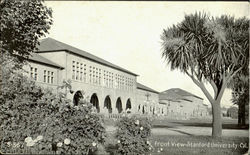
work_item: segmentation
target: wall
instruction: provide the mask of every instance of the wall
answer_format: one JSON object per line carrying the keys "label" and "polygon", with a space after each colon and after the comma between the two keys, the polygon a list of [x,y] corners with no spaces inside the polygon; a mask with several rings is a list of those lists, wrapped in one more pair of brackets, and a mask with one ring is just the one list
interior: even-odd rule
{"label": "wall", "polygon": [[66,79],[66,70],[64,70],[67,68],[66,63],[66,52],[64,51],[57,51],[55,52],[50,52],[38,53],[38,54],[59,65],[65,68],[65,69],[61,70],[60,73],[61,71],[60,76],[60,78],[58,78],[58,83],[62,83],[62,81]]}
{"label": "wall", "polygon": [[194,96],[185,96],[185,98],[186,98],[193,101],[192,107],[193,106],[195,108],[195,112],[194,117],[205,117],[209,115],[208,112],[208,110],[207,105],[206,107],[203,103],[203,100]]}
{"label": "wall", "polygon": [[[175,119],[189,119],[193,117],[196,118],[203,117],[207,117],[209,116],[207,106],[204,105],[202,100],[192,96],[185,96],[185,98],[189,99],[187,100],[183,99],[181,99],[177,101],[161,100],[160,102],[165,104],[166,106],[166,111],[165,115],[167,115],[167,117]],[[187,101],[189,100],[190,100],[193,102]]]}
{"label": "wall", "polygon": [[[132,107],[131,111],[134,112],[135,110],[135,100],[136,80],[136,76],[121,71],[92,61],[72,54],[67,53],[66,56],[67,61],[66,66],[67,66],[66,75],[66,79],[72,79],[72,87],[75,92],[79,90],[85,92],[85,96],[88,96],[90,101],[91,96],[95,93],[97,95],[99,102],[100,110],[101,114],[103,111],[105,96],[109,96],[111,100],[112,109],[112,113],[115,112],[116,102],[119,97],[121,98],[123,111],[125,110],[126,104],[128,99],[130,99]],[[128,87],[122,86],[118,87],[118,83],[114,75],[119,75],[131,79],[132,86]],[[76,70],[78,70],[78,79],[76,79],[76,75],[72,78],[73,72],[73,60],[75,67],[74,66],[75,72],[73,73],[77,75]],[[77,69],[77,66],[82,67],[83,76],[81,81],[80,79],[80,69]],[[74,94],[68,94],[68,98],[73,99]],[[84,76],[84,72],[86,72],[86,76]],[[93,75],[98,76],[93,78]],[[113,76],[112,81],[110,80]],[[105,73],[105,78],[104,76]]]}
{"label": "wall", "polygon": [[[141,89],[138,88],[136,92],[136,99],[137,113],[143,113],[143,105],[144,107],[144,113],[151,114],[157,114],[157,113],[159,114],[161,110],[161,106],[159,104],[159,94],[151,92],[152,91],[148,91]],[[149,97],[147,98],[146,94],[147,95],[148,93]]]}
{"label": "wall", "polygon": [[[27,75],[28,78],[30,78],[34,79],[36,82],[37,84],[43,87],[50,88],[55,92],[57,92],[57,87],[59,86],[59,82],[58,80],[61,75],[61,71],[58,69],[57,68],[46,65],[44,65],[34,62],[29,62],[28,64],[23,67],[23,68],[26,72],[23,74]],[[44,83],[44,70],[46,70],[46,80]],[[47,77],[48,78],[47,74],[49,70],[50,74],[49,84],[48,81]],[[51,72],[53,72],[53,84],[51,81]],[[33,69],[33,76],[31,77],[31,66]],[[36,78],[37,76],[36,81],[35,79],[35,75],[36,73]],[[37,71],[35,72],[35,69],[36,67]]]}

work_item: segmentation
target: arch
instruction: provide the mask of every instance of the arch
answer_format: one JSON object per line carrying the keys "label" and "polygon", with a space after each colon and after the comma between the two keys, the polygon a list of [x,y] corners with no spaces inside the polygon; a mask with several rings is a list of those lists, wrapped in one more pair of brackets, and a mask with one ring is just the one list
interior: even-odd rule
{"label": "arch", "polygon": [[99,101],[96,93],[95,93],[93,94],[92,95],[90,101],[90,103],[94,104],[93,105],[96,109],[98,113],[100,112]]}
{"label": "arch", "polygon": [[122,110],[122,105],[121,98],[119,96],[116,102],[116,106],[118,113],[121,113],[123,109]]}
{"label": "arch", "polygon": [[144,115],[145,111],[145,106],[143,104],[142,108],[142,112]]}
{"label": "arch", "polygon": [[83,95],[82,95],[81,91],[78,91],[74,94],[73,99],[73,104],[76,106],[78,106],[81,99],[83,99]]}
{"label": "arch", "polygon": [[126,103],[126,110],[129,109],[133,108],[131,106],[131,102],[130,98],[129,98]]}
{"label": "arch", "polygon": [[109,113],[113,113],[112,112],[111,100],[109,96],[106,96],[106,97],[104,101],[104,107],[106,107],[107,108]]}

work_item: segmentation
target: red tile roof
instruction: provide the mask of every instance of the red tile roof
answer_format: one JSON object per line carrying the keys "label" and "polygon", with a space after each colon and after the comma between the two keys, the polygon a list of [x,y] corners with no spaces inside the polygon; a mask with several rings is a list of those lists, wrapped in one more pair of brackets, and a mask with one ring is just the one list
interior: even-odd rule
{"label": "red tile roof", "polygon": [[137,88],[140,89],[148,91],[159,94],[160,93],[148,87],[137,82]]}
{"label": "red tile roof", "polygon": [[163,91],[167,93],[168,92],[173,92],[181,96],[192,96],[203,100],[204,99],[191,93],[179,88],[174,88],[170,89],[165,91]]}
{"label": "red tile roof", "polygon": [[171,88],[173,89],[169,89],[160,93],[159,95],[159,99],[162,100],[178,101],[182,100],[186,100],[192,102],[192,101],[184,97],[187,96],[193,96],[195,97],[203,100],[204,99],[197,96],[186,91],[179,88]]}
{"label": "red tile roof", "polygon": [[31,53],[31,54],[28,60],[31,61],[38,63],[47,65],[58,68],[62,69],[65,68],[55,63],[40,55],[36,53]]}
{"label": "red tile roof", "polygon": [[38,51],[35,51],[38,53],[49,52],[64,51],[80,56],[90,60],[101,64],[106,66],[111,67],[118,70],[131,74],[135,76],[139,76],[138,75],[127,70],[111,63],[105,60],[91,54],[87,52],[74,47],[56,40],[51,38],[47,38],[42,40],[41,40],[40,44],[38,47]]}

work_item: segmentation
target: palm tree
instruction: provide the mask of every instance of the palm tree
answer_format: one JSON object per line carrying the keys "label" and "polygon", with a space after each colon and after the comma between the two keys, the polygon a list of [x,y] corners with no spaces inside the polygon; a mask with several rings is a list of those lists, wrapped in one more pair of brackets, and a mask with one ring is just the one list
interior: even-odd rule
{"label": "palm tree", "polygon": [[[242,65],[246,64],[246,50],[249,49],[248,36],[248,20],[245,18],[235,19],[232,17],[224,15],[218,18],[211,18],[204,13],[196,13],[194,14],[186,15],[184,19],[181,23],[174,25],[166,30],[163,30],[162,37],[161,35],[163,50],[162,57],[166,59],[172,70],[177,69],[189,76],[193,81],[203,92],[211,104],[212,108],[213,121],[212,136],[215,137],[221,137],[222,133],[222,129],[221,108],[220,104],[224,91],[228,84],[228,83],[233,76],[242,70]],[[203,82],[207,82],[213,87],[213,95],[208,91]]]}

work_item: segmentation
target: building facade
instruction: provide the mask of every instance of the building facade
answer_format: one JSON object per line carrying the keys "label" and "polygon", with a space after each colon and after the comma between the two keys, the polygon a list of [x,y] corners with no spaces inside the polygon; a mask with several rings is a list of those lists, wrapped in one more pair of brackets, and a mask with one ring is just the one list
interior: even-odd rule
{"label": "building facade", "polygon": [[141,84],[137,84],[137,77],[138,75],[104,60],[91,54],[71,46],[50,38],[47,38],[41,41],[37,51],[30,57],[28,65],[24,67],[30,77],[34,79],[39,85],[53,89],[56,92],[61,91],[57,88],[63,85],[63,81],[71,81],[72,92],[67,92],[67,97],[73,101],[73,104],[78,104],[80,98],[84,96],[95,106],[97,113],[114,114],[129,111],[132,113],[141,113],[138,110],[138,105],[141,105],[140,101],[145,95],[143,91],[151,93],[154,104],[158,104],[158,94],[147,90],[138,90],[138,85],[141,86]]}
{"label": "building facade", "polygon": [[163,115],[164,115],[165,111],[164,112],[164,107],[166,106],[159,104],[159,92],[156,91],[146,86],[139,83],[137,83],[136,98],[137,106],[137,112],[141,114],[154,115],[158,115],[156,116]]}
{"label": "building facade", "polygon": [[[207,107],[203,104],[203,99],[187,92],[179,91],[179,93],[177,88],[173,91],[167,91],[160,93],[144,85],[137,82],[137,74],[120,67],[89,53],[66,44],[51,38],[47,38],[41,41],[37,51],[30,56],[29,63],[24,68],[29,77],[35,80],[38,85],[51,89],[56,93],[62,91],[66,92],[67,98],[72,100],[72,104],[78,105],[81,98],[86,98],[92,103],[96,110],[96,112],[108,115],[118,114],[123,112],[130,113],[144,114],[149,115],[183,117],[188,118],[191,116],[203,116],[207,115],[206,110]],[[66,83],[70,83],[71,87],[71,91],[60,90],[60,87]]]}
{"label": "building facade", "polygon": [[203,99],[199,97],[184,90],[177,88],[173,88],[168,90],[167,90],[160,93],[159,98],[159,102],[162,104],[166,105],[166,116],[170,117],[171,118],[181,119],[200,118],[208,117],[209,116],[208,107],[207,105],[203,103]]}
{"label": "building facade", "polygon": [[29,63],[26,65],[25,65],[23,69],[26,71],[25,74],[32,79],[39,85],[43,87],[45,87],[51,89],[53,92],[58,93],[58,87],[60,84],[61,71],[64,69],[63,67],[39,55],[40,54],[33,53],[29,59]]}

